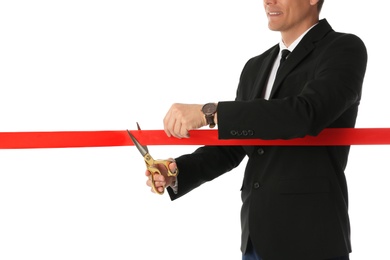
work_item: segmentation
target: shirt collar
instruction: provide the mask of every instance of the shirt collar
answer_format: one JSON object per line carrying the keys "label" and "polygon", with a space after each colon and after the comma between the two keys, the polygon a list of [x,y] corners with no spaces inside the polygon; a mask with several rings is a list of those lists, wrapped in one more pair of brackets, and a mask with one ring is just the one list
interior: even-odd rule
{"label": "shirt collar", "polygon": [[282,50],[287,49],[291,52],[292,52],[302,39],[307,33],[308,32],[315,26],[319,23],[316,23],[307,30],[301,35],[287,48],[281,39],[281,41],[280,41],[279,45],[280,49],[279,54]]}

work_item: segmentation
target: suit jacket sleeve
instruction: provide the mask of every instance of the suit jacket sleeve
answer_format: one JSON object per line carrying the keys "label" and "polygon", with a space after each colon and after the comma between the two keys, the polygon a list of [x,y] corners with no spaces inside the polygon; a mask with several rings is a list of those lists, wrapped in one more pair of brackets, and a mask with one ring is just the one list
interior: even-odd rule
{"label": "suit jacket sleeve", "polygon": [[231,147],[225,146],[205,146],[197,149],[194,153],[181,156],[175,159],[179,170],[178,181],[178,192],[176,195],[171,188],[167,189],[171,199],[174,200],[184,195],[204,183],[212,180],[238,166],[245,156],[245,153],[242,147],[236,146]]}

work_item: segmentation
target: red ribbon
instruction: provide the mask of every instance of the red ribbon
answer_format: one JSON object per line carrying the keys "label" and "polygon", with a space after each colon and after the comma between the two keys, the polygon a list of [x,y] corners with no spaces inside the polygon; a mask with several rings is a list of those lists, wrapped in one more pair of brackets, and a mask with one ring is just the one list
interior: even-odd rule
{"label": "red ribbon", "polygon": [[[390,145],[390,128],[330,128],[324,130],[316,137],[309,136],[286,140],[234,139],[222,140],[218,139],[218,130],[196,130],[190,131],[190,138],[179,139],[167,136],[163,130],[135,130],[130,132],[144,145],[234,145],[291,146],[334,146],[357,145]],[[126,131],[60,131],[58,132],[0,132],[0,149],[52,148],[100,147],[117,146],[129,146],[133,144]]]}

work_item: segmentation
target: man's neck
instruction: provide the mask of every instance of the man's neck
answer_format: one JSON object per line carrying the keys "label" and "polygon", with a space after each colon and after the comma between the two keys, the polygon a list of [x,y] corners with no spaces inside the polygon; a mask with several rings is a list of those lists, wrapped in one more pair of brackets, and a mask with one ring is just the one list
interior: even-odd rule
{"label": "man's neck", "polygon": [[314,26],[316,24],[320,21],[319,20],[318,18],[315,18],[306,23],[305,23],[298,27],[293,28],[285,31],[281,31],[281,34],[282,40],[286,47],[288,47],[297,39],[304,33]]}

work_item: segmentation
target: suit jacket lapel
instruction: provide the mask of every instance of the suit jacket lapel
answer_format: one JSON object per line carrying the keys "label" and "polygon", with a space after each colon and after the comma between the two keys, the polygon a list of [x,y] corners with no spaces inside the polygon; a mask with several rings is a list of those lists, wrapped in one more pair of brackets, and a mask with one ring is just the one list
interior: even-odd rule
{"label": "suit jacket lapel", "polygon": [[293,52],[289,55],[287,59],[284,63],[282,67],[280,69],[276,77],[271,91],[270,98],[271,100],[275,94],[279,88],[280,88],[281,84],[285,78],[294,68],[296,66],[306,57],[306,55],[310,53],[314,47],[314,45],[310,44],[306,45],[308,46],[299,45],[295,48]]}
{"label": "suit jacket lapel", "polygon": [[323,19],[311,30],[305,35],[301,41],[293,51],[288,57],[283,66],[279,71],[279,72],[275,79],[270,96],[270,100],[272,98],[280,87],[282,82],[289,73],[315,48],[315,42],[321,38],[332,29],[326,20],[327,19]]}
{"label": "suit jacket lapel", "polygon": [[264,69],[265,70],[260,73],[258,73],[253,90],[252,89],[252,94],[251,96],[258,99],[263,92],[267,84],[268,78],[275,60],[279,52],[279,45],[275,45],[273,49],[269,54],[264,60],[263,63]]}

